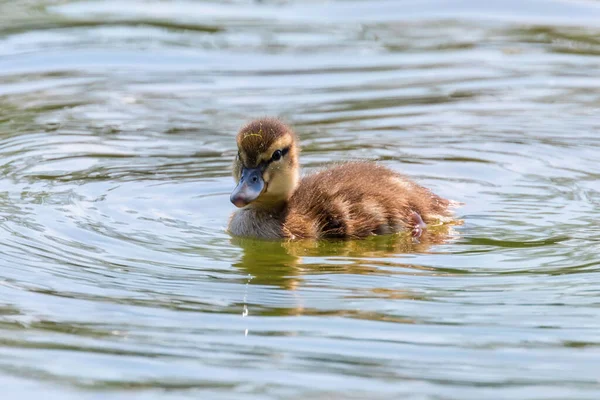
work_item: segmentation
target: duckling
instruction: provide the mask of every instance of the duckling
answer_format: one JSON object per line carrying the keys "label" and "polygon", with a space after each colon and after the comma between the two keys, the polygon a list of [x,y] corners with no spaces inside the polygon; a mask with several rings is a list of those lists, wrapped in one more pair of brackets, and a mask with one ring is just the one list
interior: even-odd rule
{"label": "duckling", "polygon": [[237,184],[230,197],[230,201],[240,209],[232,214],[228,229],[233,236],[273,239],[363,238],[372,235],[396,233],[406,231],[417,237],[421,235],[427,224],[450,219],[452,202],[440,197],[396,172],[372,162],[348,162],[313,174],[300,179],[298,158],[300,150],[297,137],[291,128],[276,118],[263,118],[251,122],[241,128],[236,137],[238,152],[233,163],[233,175]]}

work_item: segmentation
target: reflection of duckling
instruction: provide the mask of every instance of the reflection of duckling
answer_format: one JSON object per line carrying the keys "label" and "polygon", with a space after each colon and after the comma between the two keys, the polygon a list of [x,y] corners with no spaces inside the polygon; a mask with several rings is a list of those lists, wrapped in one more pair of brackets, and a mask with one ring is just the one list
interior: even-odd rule
{"label": "reflection of duckling", "polygon": [[234,237],[231,242],[243,250],[241,258],[232,265],[252,277],[251,284],[279,286],[291,290],[295,289],[299,281],[301,260],[297,255],[290,252],[284,247],[284,243],[277,241],[266,241],[240,237]]}
{"label": "reflection of duckling", "polygon": [[267,118],[254,121],[243,127],[237,135],[238,154],[234,162],[234,176],[238,184],[231,195],[231,202],[242,209],[233,214],[228,228],[233,235],[266,239],[287,238],[359,238],[371,235],[410,231],[418,237],[426,224],[451,218],[449,208],[451,202],[436,195],[399,174],[389,169],[371,162],[354,162],[342,164],[299,180],[298,146],[296,136],[289,127],[276,119]]}
{"label": "reflection of duckling", "polygon": [[414,241],[409,234],[397,235],[373,236],[363,240],[347,240],[333,239],[319,240],[267,241],[241,237],[233,237],[230,242],[244,250],[241,256],[233,265],[245,274],[252,277],[250,284],[278,286],[288,290],[294,290],[301,285],[304,275],[318,273],[339,273],[359,275],[377,273],[381,273],[381,267],[385,268],[385,274],[408,273],[405,271],[428,271],[434,269],[427,266],[406,264],[404,258],[398,258],[398,254],[427,252],[432,245],[446,243],[455,237],[451,225],[439,225],[425,231],[418,242]]}

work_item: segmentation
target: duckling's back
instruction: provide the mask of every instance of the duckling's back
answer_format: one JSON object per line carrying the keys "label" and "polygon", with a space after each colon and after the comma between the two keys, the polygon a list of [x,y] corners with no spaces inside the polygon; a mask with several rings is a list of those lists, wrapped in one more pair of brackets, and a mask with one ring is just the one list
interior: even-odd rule
{"label": "duckling's back", "polygon": [[416,222],[415,217],[429,223],[450,217],[449,201],[434,194],[429,190],[413,182],[388,168],[369,162],[354,162],[337,166],[308,176],[303,179],[289,201],[283,224],[283,235],[292,238],[358,238],[376,234],[384,234],[412,230]]}

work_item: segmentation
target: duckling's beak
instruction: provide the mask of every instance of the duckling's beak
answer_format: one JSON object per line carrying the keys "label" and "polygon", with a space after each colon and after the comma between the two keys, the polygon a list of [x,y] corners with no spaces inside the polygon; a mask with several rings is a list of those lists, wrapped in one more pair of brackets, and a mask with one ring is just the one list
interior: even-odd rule
{"label": "duckling's beak", "polygon": [[241,208],[246,206],[259,197],[263,190],[265,185],[262,176],[262,171],[260,167],[256,168],[243,168],[241,178],[238,184],[231,194],[230,200],[236,207]]}

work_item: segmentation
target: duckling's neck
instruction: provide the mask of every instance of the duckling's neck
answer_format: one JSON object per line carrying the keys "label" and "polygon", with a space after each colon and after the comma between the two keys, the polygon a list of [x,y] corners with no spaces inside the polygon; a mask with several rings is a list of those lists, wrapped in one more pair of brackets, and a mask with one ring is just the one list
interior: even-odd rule
{"label": "duckling's neck", "polygon": [[265,239],[277,239],[283,237],[282,229],[283,221],[286,211],[287,202],[279,203],[274,208],[272,204],[267,207],[254,206],[242,209],[233,214],[230,224],[229,230],[233,235],[247,237],[253,237]]}

